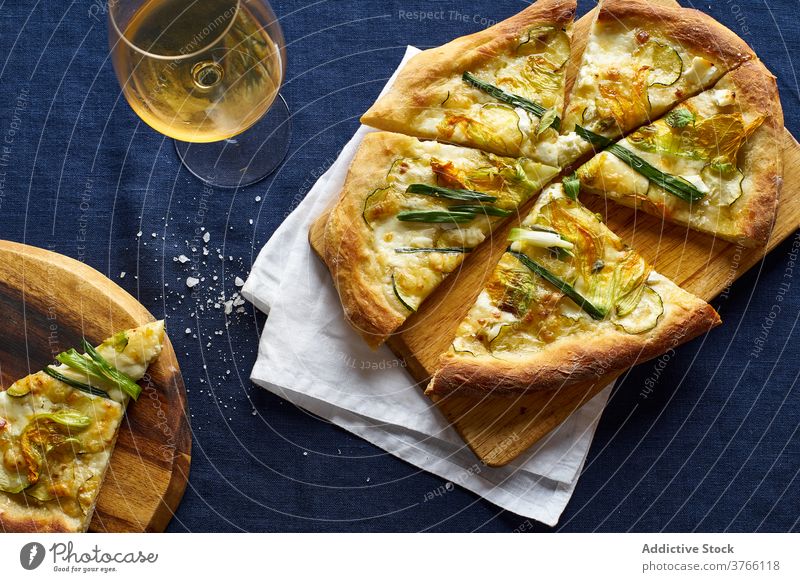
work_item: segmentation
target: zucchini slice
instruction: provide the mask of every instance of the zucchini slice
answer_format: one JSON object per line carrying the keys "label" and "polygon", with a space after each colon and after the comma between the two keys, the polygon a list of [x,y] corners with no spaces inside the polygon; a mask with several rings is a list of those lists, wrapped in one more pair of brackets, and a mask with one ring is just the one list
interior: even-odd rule
{"label": "zucchini slice", "polygon": [[540,25],[531,28],[519,37],[520,42],[516,49],[517,54],[521,56],[538,56],[550,64],[554,70],[559,70],[569,61],[571,40],[569,36],[565,30],[551,25]]}
{"label": "zucchini slice", "polygon": [[47,481],[49,480],[40,480],[38,483],[25,490],[25,496],[32,498],[42,503],[44,503],[55,500],[56,498],[55,494],[51,491],[52,484]]}
{"label": "zucchini slice", "polygon": [[464,344],[464,338],[456,337],[451,345],[454,353],[461,354],[468,354],[473,357],[477,357],[477,354],[473,351],[467,348]]}
{"label": "zucchini slice", "polygon": [[30,483],[24,471],[15,472],[13,471],[9,471],[4,465],[0,469],[0,491],[12,494],[16,494],[21,492],[30,486]]}
{"label": "zucchini slice", "polygon": [[9,396],[16,397],[22,397],[30,393],[31,388],[29,381],[17,381],[8,388],[6,392]]}
{"label": "zucchini slice", "polygon": [[732,205],[742,197],[743,193],[743,188],[744,174],[738,167],[731,165],[731,169],[726,168],[718,170],[711,165],[707,165],[701,172],[701,176],[710,187],[712,192],[710,196],[711,200],[716,202],[720,206],[727,207]]}
{"label": "zucchini slice", "polygon": [[644,286],[641,298],[636,308],[626,316],[618,318],[614,323],[626,332],[632,334],[640,334],[654,329],[657,325],[664,312],[664,308],[662,299],[658,293],[650,286]]}
{"label": "zucchini slice", "polygon": [[400,290],[398,288],[397,281],[393,272],[391,278],[393,291],[395,296],[398,300],[402,306],[412,313],[416,312],[416,308],[411,305],[408,298],[404,297]]}
{"label": "zucchini slice", "polygon": [[452,254],[467,254],[473,251],[473,248],[469,247],[399,247],[394,249],[395,253],[402,254],[425,254],[429,253]]}
{"label": "zucchini slice", "polygon": [[[504,341],[505,343],[508,338],[513,336],[516,326],[512,323],[504,323],[496,326],[498,329],[494,330],[494,335],[490,340],[487,334],[488,344],[487,342],[487,347],[490,352],[503,351]],[[507,343],[504,347],[508,348]]]}
{"label": "zucchini slice", "polygon": [[372,222],[376,217],[377,212],[376,211],[381,204],[386,201],[388,194],[391,190],[391,187],[375,189],[365,200],[362,215],[364,221],[371,230],[372,226]]}
{"label": "zucchini slice", "polygon": [[681,78],[683,71],[683,62],[677,50],[668,45],[654,40],[650,40],[635,50],[633,56],[635,61],[647,63],[650,68],[648,76],[648,87],[656,86],[665,87],[673,85]]}

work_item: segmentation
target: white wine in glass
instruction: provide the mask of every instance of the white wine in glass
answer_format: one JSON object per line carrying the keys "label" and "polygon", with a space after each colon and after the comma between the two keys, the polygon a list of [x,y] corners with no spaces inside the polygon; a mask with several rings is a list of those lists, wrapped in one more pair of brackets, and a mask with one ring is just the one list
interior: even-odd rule
{"label": "white wine in glass", "polygon": [[140,118],[156,130],[175,139],[179,155],[189,170],[205,181],[224,187],[242,186],[259,180],[275,169],[285,155],[290,131],[288,110],[279,93],[285,70],[285,52],[283,34],[267,0],[117,0],[109,3],[109,32],[114,68],[128,102]]}

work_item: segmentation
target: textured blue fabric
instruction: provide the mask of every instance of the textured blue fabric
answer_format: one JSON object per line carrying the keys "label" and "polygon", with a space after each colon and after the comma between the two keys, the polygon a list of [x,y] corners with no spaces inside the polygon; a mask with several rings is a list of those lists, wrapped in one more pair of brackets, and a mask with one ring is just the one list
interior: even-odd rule
{"label": "textured blue fabric", "polygon": [[[204,195],[203,185],[182,168],[169,141],[140,122],[122,98],[107,56],[106,28],[100,0],[0,2],[0,139],[10,140],[0,157],[0,237],[46,247],[84,261],[119,282],[155,314],[167,316],[189,391],[194,437],[191,483],[170,531],[363,531],[392,530],[479,531],[545,530],[456,487],[426,503],[425,495],[445,483],[252,386],[248,380],[264,319],[249,306],[225,327],[223,312],[206,304],[223,290],[233,294],[235,277],[245,278],[258,250],[354,133],[359,115],[369,106],[409,43],[425,48],[471,32],[523,9],[521,0],[426,1],[275,0],[288,42],[289,67],[284,93],[295,115],[291,150],[284,166],[269,180],[237,192],[219,191]],[[668,361],[647,363],[631,371],[617,388],[602,419],[583,475],[558,529],[565,531],[776,531],[799,530],[800,402],[797,319],[800,266],[793,266],[800,238],[785,242],[715,302],[726,325],[678,350]],[[779,79],[788,127],[800,136],[798,85],[793,60],[800,52],[800,23],[795,0],[728,0],[698,5],[747,39]],[[211,235],[211,255],[201,270],[206,279],[191,296],[182,281],[189,269],[172,258],[190,254],[198,216]],[[760,337],[764,338],[762,352],[752,355]]]}

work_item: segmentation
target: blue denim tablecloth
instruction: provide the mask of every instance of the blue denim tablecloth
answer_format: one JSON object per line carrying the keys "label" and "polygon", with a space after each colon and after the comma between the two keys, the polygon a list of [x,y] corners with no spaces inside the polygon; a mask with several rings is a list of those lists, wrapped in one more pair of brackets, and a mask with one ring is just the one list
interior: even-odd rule
{"label": "blue denim tablecloth", "polygon": [[[0,238],[46,247],[84,261],[120,283],[156,315],[167,317],[189,392],[194,440],[191,480],[170,531],[372,531],[393,530],[480,531],[546,530],[430,476],[252,386],[248,380],[264,318],[249,306],[226,326],[223,310],[212,308],[217,295],[236,291],[235,277],[245,279],[257,251],[339,152],[409,43],[424,49],[477,30],[524,8],[521,0],[426,1],[328,0],[274,0],[287,38],[289,62],[284,94],[294,113],[293,139],[286,163],[271,179],[237,192],[208,191],[179,164],[171,142],[139,121],[121,96],[108,56],[102,0],[0,1],[0,139],[4,139],[0,169]],[[604,414],[583,475],[558,529],[565,531],[783,531],[800,529],[800,407],[798,331],[800,268],[796,263],[800,237],[794,236],[714,302],[726,324],[662,361],[643,364],[624,377]],[[800,23],[796,0],[722,0],[697,5],[743,36],[778,77],[789,130],[800,132],[797,73],[792,60],[800,57]],[[188,268],[173,258],[190,253],[198,217],[209,232],[212,260],[203,271],[206,281],[193,296],[183,286]],[[78,233],[88,225],[85,243]]]}

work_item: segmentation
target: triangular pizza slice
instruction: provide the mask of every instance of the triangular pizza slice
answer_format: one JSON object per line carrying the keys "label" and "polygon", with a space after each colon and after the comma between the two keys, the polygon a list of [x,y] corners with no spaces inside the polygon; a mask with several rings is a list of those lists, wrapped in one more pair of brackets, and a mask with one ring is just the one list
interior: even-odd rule
{"label": "triangular pizza slice", "polygon": [[467,254],[489,236],[494,225],[512,215],[558,173],[558,169],[523,158],[507,158],[476,150],[385,132],[374,132],[366,135],[352,162],[339,200],[326,222],[323,258],[332,275],[348,320],[372,347],[377,347],[411,315],[444,278],[459,266]]}
{"label": "triangular pizza slice", "polygon": [[511,231],[510,246],[459,328],[450,350],[441,357],[440,365],[425,393],[440,396],[450,393],[508,395],[551,389],[599,378],[653,358],[721,323],[715,309],[653,270],[644,258],[624,243],[577,200],[576,183],[568,179],[563,188],[560,183],[547,188],[520,227]]}
{"label": "triangular pizza slice", "polygon": [[86,342],[80,351],[73,349],[58,355],[59,365],[53,366],[19,380],[0,394],[0,530],[8,532],[83,532],[89,527],[102,483],[111,458],[121,421],[130,398],[137,398],[142,389],[135,382],[143,377],[150,364],[160,355],[164,340],[164,321],[159,321],[118,333],[95,348]]}
{"label": "triangular pizza slice", "polygon": [[601,0],[565,110],[560,147],[563,160],[574,160],[610,139],[615,139],[659,117],[682,101],[710,87],[728,71],[755,57],[751,49],[735,34],[702,12],[676,6],[663,6],[643,0]]}
{"label": "triangular pizza slice", "polygon": [[775,79],[759,61],[751,61],[726,75],[712,88],[686,101],[655,122],[640,129],[596,156],[576,171],[584,189],[673,222],[686,225],[696,230],[750,246],[766,243],[771,231],[782,181],[782,154],[783,116]]}
{"label": "triangular pizza slice", "polygon": [[406,64],[386,95],[379,99],[361,118],[364,124],[380,129],[477,148],[500,155],[515,157],[524,156],[552,165],[559,165],[556,144],[564,100],[564,84],[566,65],[570,55],[570,28],[574,17],[576,4],[574,0],[540,0],[518,14],[490,28],[418,54]]}

